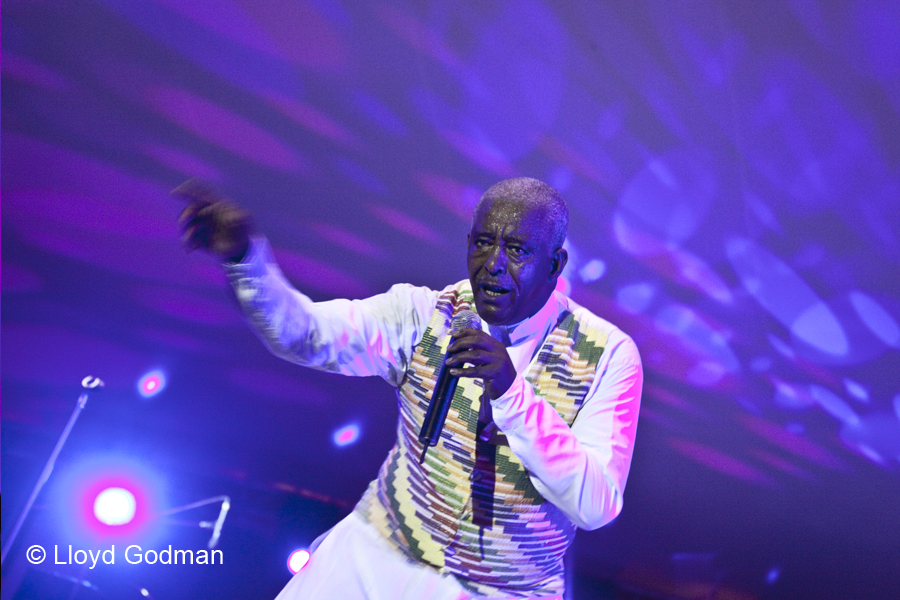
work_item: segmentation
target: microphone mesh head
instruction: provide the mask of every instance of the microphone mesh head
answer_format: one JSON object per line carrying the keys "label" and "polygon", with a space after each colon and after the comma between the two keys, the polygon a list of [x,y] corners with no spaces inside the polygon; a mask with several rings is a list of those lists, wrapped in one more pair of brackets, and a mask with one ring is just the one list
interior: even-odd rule
{"label": "microphone mesh head", "polygon": [[451,325],[451,333],[456,333],[464,329],[473,329],[480,330],[481,326],[481,320],[479,316],[476,312],[469,310],[462,310],[453,317]]}

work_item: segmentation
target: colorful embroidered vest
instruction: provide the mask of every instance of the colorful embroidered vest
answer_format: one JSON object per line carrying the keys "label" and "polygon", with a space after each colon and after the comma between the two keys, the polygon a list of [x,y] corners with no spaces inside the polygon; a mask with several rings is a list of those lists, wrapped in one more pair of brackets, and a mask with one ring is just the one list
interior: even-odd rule
{"label": "colorful embroidered vest", "polygon": [[[438,445],[428,450],[424,465],[418,462],[422,447],[417,437],[434,388],[448,340],[452,316],[461,310],[474,309],[470,285],[466,280],[443,290],[421,342],[416,346],[407,375],[398,389],[399,409],[398,440],[355,510],[382,533],[391,544],[411,558],[431,565],[443,573],[451,573],[471,592],[482,595],[528,596],[562,594],[564,584],[562,558],[577,529],[558,508],[543,499],[534,488],[525,469],[499,435],[486,442],[480,439],[479,413],[484,390],[481,381],[461,377]],[[587,326],[582,307],[564,312],[545,340],[525,376],[537,394],[546,399],[571,426],[596,375],[596,366],[606,344],[607,333]]]}

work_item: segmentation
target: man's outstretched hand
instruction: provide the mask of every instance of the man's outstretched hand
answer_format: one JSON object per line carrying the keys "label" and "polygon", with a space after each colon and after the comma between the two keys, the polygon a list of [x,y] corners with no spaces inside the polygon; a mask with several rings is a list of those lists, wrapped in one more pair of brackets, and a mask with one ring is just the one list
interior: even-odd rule
{"label": "man's outstretched hand", "polygon": [[189,202],[179,217],[179,223],[183,230],[182,241],[189,251],[201,248],[219,256],[223,261],[240,262],[246,254],[254,227],[250,213],[222,195],[210,186],[192,178],[174,189],[172,194]]}

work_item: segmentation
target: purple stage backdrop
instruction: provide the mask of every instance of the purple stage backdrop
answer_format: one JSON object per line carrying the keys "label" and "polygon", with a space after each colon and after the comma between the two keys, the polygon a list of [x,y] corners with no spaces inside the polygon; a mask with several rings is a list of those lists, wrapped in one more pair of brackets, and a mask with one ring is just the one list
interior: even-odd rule
{"label": "purple stage backdrop", "polygon": [[[9,0],[2,14],[2,526],[5,542],[75,404],[84,375],[100,376],[108,386],[91,397],[3,568],[3,598],[272,598],[290,577],[286,560],[350,510],[393,442],[397,412],[393,391],[380,380],[344,378],[300,369],[270,356],[247,327],[214,260],[182,250],[176,220],[182,205],[167,192],[190,176],[206,179],[251,210],[289,279],[314,299],[366,297],[399,281],[439,288],[465,277],[465,240],[472,208],[484,188],[505,177],[527,175],[546,180],[566,197],[572,215],[564,287],[574,299],[629,332],[641,349],[646,379],[633,466],[621,517],[600,531],[580,532],[571,553],[569,598],[788,599],[886,599],[900,596],[900,3],[887,0],[750,2],[600,1],[107,0]],[[68,549],[205,548],[219,503],[160,518],[159,512],[225,494],[232,502],[220,539],[225,565],[101,564],[89,569],[68,561]],[[139,511],[127,535],[97,525],[91,502],[103,486],[131,489]],[[38,543],[52,555],[39,565],[28,563],[25,550]]]}

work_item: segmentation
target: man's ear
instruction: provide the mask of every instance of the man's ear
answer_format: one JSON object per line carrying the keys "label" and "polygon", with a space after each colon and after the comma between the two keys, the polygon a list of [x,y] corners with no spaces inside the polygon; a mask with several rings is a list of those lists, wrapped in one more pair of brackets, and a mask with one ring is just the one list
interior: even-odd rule
{"label": "man's ear", "polygon": [[563,248],[557,248],[551,257],[551,267],[550,278],[556,278],[561,275],[567,263],[568,257],[567,251]]}

